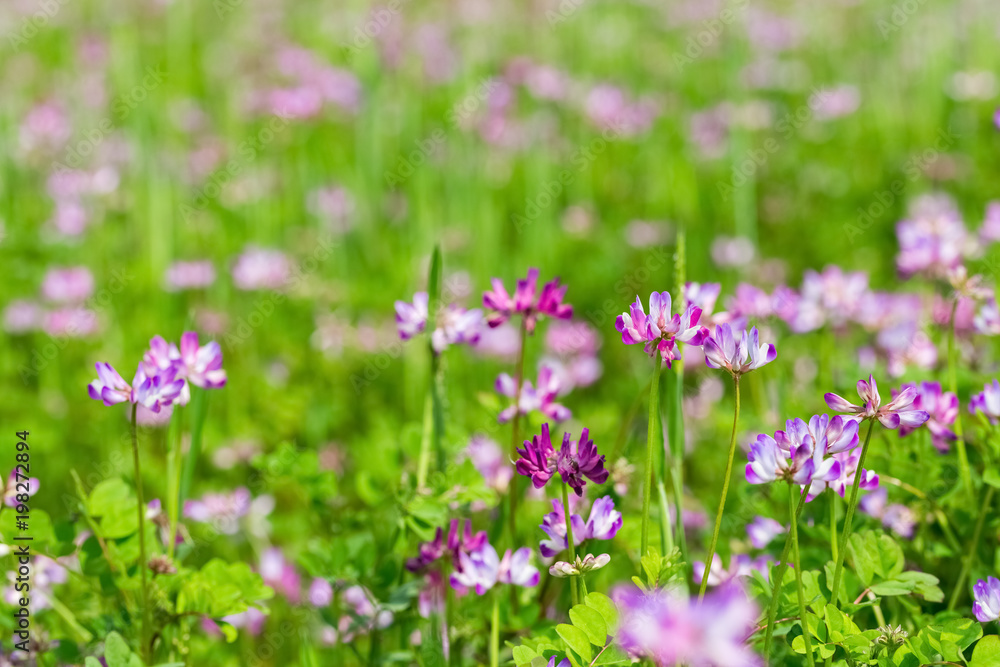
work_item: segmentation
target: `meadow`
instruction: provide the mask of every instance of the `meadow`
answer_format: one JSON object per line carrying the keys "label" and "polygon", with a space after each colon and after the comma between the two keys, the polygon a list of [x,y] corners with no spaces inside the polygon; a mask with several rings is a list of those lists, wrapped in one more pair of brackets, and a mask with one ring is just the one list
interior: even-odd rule
{"label": "meadow", "polygon": [[1000,14],[993,0],[672,0],[668,2],[589,0],[341,0],[7,0],[0,5],[0,294],[4,501],[0,508],[0,666],[585,666],[638,664],[665,667],[1000,665],[1000,347],[1000,180]]}

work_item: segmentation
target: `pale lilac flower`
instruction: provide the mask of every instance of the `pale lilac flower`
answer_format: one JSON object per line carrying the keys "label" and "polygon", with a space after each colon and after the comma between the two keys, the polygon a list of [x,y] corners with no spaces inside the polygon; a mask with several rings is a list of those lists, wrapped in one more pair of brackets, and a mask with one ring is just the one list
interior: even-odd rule
{"label": "pale lilac flower", "polygon": [[[769,564],[774,560],[769,556],[763,556],[753,559],[748,554],[735,554],[731,557],[729,570],[723,567],[721,559],[718,554],[714,554],[712,565],[707,574],[708,579],[707,586],[716,587],[738,579],[752,576],[755,571],[763,574],[764,578],[768,578]],[[692,566],[693,578],[696,583],[701,584],[703,579],[706,575],[704,561],[695,561]]]}
{"label": "pale lilac flower", "polygon": [[842,326],[849,320],[856,318],[860,303],[869,290],[869,280],[866,272],[844,272],[838,265],[829,265],[820,273],[810,270],[805,272],[800,293],[801,300],[798,306],[800,311],[814,307],[822,313],[822,318],[836,327]]}
{"label": "pale lilac flower", "polygon": [[991,243],[1000,241],[1000,201],[990,201],[987,206],[983,223],[979,230],[979,236],[982,243]]}
{"label": "pale lilac flower", "polygon": [[[172,416],[173,410],[173,404],[163,406],[159,412],[154,412],[143,405],[139,404],[136,411],[136,423],[140,426],[150,428],[161,428],[168,425]],[[130,420],[131,416],[130,411],[126,411],[125,418]],[[180,404],[180,396],[176,402]]]}
{"label": "pale lilac flower", "polygon": [[177,376],[177,368],[172,367],[154,375],[147,375],[144,364],[140,363],[132,384],[132,402],[141,404],[155,413],[179,399],[185,386],[185,381]]}
{"label": "pale lilac flower", "polygon": [[318,608],[328,607],[332,602],[334,595],[332,585],[324,578],[316,577],[311,583],[308,592],[308,598],[311,605]]}
{"label": "pale lilac flower", "polygon": [[[828,487],[838,494],[841,498],[845,497],[847,488],[853,487],[861,454],[861,447],[856,449],[836,453],[831,456],[839,463],[839,475],[833,480],[814,480],[808,491],[807,501],[811,501]],[[868,491],[879,488],[879,475],[873,471],[862,468],[859,489]]]}
{"label": "pale lilac flower", "polygon": [[239,520],[249,512],[252,500],[250,492],[246,487],[239,487],[229,493],[207,493],[200,499],[185,500],[183,511],[184,517],[193,521],[204,523],[210,523],[219,533],[227,535],[236,535],[239,531]]}
{"label": "pale lilac flower", "polygon": [[882,405],[876,382],[871,375],[869,381],[859,380],[857,384],[857,390],[863,404],[859,406],[852,404],[835,393],[827,393],[824,398],[829,407],[837,412],[846,413],[855,420],[878,419],[885,428],[894,429],[904,426],[914,428],[921,425],[929,419],[930,415],[925,411],[914,408],[913,403],[917,395],[916,389],[912,387],[905,388],[887,404]]}
{"label": "pale lilac flower", "polygon": [[834,87],[818,90],[811,95],[808,102],[809,107],[814,110],[816,118],[822,120],[830,120],[849,115],[855,112],[860,105],[860,94],[856,85],[842,84]]}
{"label": "pale lilac flower", "polygon": [[490,327],[494,328],[504,323],[514,314],[519,314],[523,317],[525,329],[529,334],[533,332],[540,317],[546,315],[558,319],[571,319],[573,310],[571,306],[562,302],[568,286],[560,286],[557,278],[545,284],[536,300],[537,283],[539,272],[537,268],[530,268],[525,279],[517,281],[517,287],[513,298],[509,296],[502,282],[497,278],[492,279],[492,290],[486,291],[483,296],[483,304],[491,313],[487,320]]}
{"label": "pale lilac flower", "polygon": [[728,323],[717,325],[715,330],[704,342],[704,351],[707,365],[711,368],[723,368],[735,377],[757,369],[775,360],[776,350],[773,344],[760,344],[758,332],[755,326],[748,332],[744,329],[737,344],[733,331]]}
{"label": "pale lilac flower", "polygon": [[809,437],[797,442],[793,440],[789,451],[779,446],[779,441],[789,441],[784,432],[778,431],[774,437],[761,433],[751,446],[745,471],[747,481],[752,484],[761,484],[781,480],[785,480],[803,486],[811,484],[813,480],[826,481],[834,479],[840,474],[839,462],[832,458],[826,458],[824,449],[816,447],[816,442]]}
{"label": "pale lilac flower", "polygon": [[92,295],[94,290],[94,279],[90,270],[85,267],[52,268],[46,273],[41,288],[42,297],[49,302],[58,303],[79,303],[84,301]]}
{"label": "pale lilac flower", "polygon": [[[615,510],[613,499],[608,495],[594,501],[587,522],[578,514],[571,514],[571,519],[574,537],[574,545],[578,546],[588,539],[608,540],[613,539],[622,526],[623,520],[621,513]],[[541,555],[547,558],[553,557],[568,547],[565,515],[562,503],[559,499],[552,499],[553,512],[546,514],[540,527],[548,536],[549,540],[542,540],[539,546]]]}
{"label": "pale lilac flower", "polygon": [[716,265],[725,268],[746,266],[755,259],[756,249],[752,241],[744,237],[738,237],[719,236],[713,240],[711,248],[711,255]]}
{"label": "pale lilac flower", "polygon": [[105,406],[110,406],[127,401],[132,401],[133,392],[131,387],[110,364],[103,362],[98,362],[95,366],[99,377],[88,385],[88,393],[93,400],[102,400]]}
{"label": "pale lilac flower", "polygon": [[683,599],[662,588],[645,592],[633,586],[624,586],[613,590],[611,595],[621,612],[618,643],[634,658],[649,658],[661,667],[685,665],[701,667],[758,667],[764,663],[746,642],[757,625],[759,610],[737,583],[729,583],[710,592],[700,604],[696,599]]}
{"label": "pale lilac flower", "polygon": [[683,314],[671,314],[672,304],[670,292],[652,292],[649,299],[649,316],[645,314],[641,300],[637,297],[635,303],[630,306],[630,311],[619,316],[616,320],[616,330],[621,334],[623,343],[627,345],[643,343],[645,352],[652,355],[658,350],[668,368],[673,360],[679,358],[676,342],[685,342],[696,346],[702,344],[708,334],[708,328],[698,325],[702,310],[696,306],[688,306]]}
{"label": "pale lilac flower", "polygon": [[986,623],[1000,619],[1000,579],[990,576],[985,580],[978,580],[973,588],[974,596],[973,613],[979,622]]}
{"label": "pale lilac flower", "polygon": [[167,268],[164,278],[165,288],[169,291],[176,291],[200,289],[207,288],[216,281],[216,272],[211,260],[199,260],[197,261],[176,261]]}
{"label": "pale lilac flower", "polygon": [[978,412],[994,424],[1000,419],[1000,381],[995,379],[990,383],[985,384],[983,391],[970,397],[969,404],[969,412],[974,414]]}
{"label": "pale lilac flower", "polygon": [[507,550],[500,562],[498,578],[499,582],[525,587],[534,587],[539,583],[540,573],[531,563],[531,549],[523,547],[515,551]]}
{"label": "pale lilac flower", "polygon": [[248,246],[238,258],[232,269],[232,277],[237,288],[245,291],[260,290],[277,290],[286,286],[291,276],[291,263],[286,255],[278,250]]}
{"label": "pale lilac flower", "polygon": [[904,374],[908,366],[916,366],[923,369],[931,369],[937,364],[937,347],[925,332],[919,329],[917,322],[910,320],[886,328],[878,333],[876,341],[879,347],[885,351],[887,359],[887,370],[891,377],[898,377]]}
{"label": "pale lilac flower", "polygon": [[428,317],[428,306],[429,300],[427,292],[418,292],[414,294],[412,303],[401,301],[395,301],[396,322],[401,340],[408,340],[425,330]]}
{"label": "pale lilac flower", "polygon": [[[30,566],[31,575],[30,590],[30,612],[33,614],[52,607],[50,599],[54,586],[65,583],[68,579],[69,573],[63,563],[43,555],[35,555]],[[24,597],[24,591],[16,591],[17,568],[7,571],[7,577],[12,585],[4,591],[3,598],[7,604],[12,607],[19,606],[19,599]]]}
{"label": "pale lilac flower", "polygon": [[904,504],[887,504],[887,490],[884,486],[862,497],[858,505],[858,509],[882,522],[883,527],[907,539],[912,539],[917,522],[917,518],[913,510]]}
{"label": "pale lilac flower", "polygon": [[[555,398],[563,391],[563,387],[551,368],[544,366],[539,369],[537,388],[528,380],[523,380],[519,399],[498,414],[498,421],[503,424],[513,418],[516,414],[527,415],[534,411],[538,411],[550,419],[560,422],[571,418],[571,411],[564,406],[555,402]],[[513,399],[517,393],[516,381],[508,373],[502,373],[496,378],[495,389],[499,394]]]}
{"label": "pale lilac flower", "polygon": [[10,301],[4,311],[4,330],[11,334],[23,334],[40,328],[44,319],[45,314],[40,305],[33,301],[23,300]]}
{"label": "pale lilac flower", "polygon": [[338,186],[319,187],[311,192],[308,197],[307,207],[311,213],[326,222],[328,228],[337,233],[345,233],[350,229],[355,208],[354,198],[344,187]]}
{"label": "pale lilac flower", "polygon": [[966,240],[967,232],[960,215],[953,202],[947,199],[919,200],[911,211],[910,218],[897,223],[896,232],[900,247],[896,262],[898,272],[906,278],[918,272],[940,278],[946,276],[949,271],[960,264],[966,252]]}
{"label": "pale lilac flower", "polygon": [[52,337],[85,337],[95,334],[99,327],[97,315],[94,311],[87,308],[76,306],[70,306],[54,310],[44,314],[42,324],[43,330]]}
{"label": "pale lilac flower", "polygon": [[29,478],[18,481],[18,470],[12,470],[6,481],[3,493],[3,504],[9,507],[15,507],[22,502],[16,499],[18,495],[26,494],[29,498],[37,493],[39,489],[39,480],[36,478]]}
{"label": "pale lilac flower", "polygon": [[456,304],[451,304],[439,310],[437,328],[432,332],[431,339],[433,349],[439,354],[445,350],[449,345],[465,343],[474,345],[479,341],[482,318],[482,312],[478,309],[466,310]]}
{"label": "pale lilac flower", "polygon": [[526,587],[532,587],[538,584],[539,578],[539,570],[530,564],[530,549],[523,547],[515,552],[507,551],[501,561],[493,546],[485,541],[479,548],[471,551],[462,551],[458,555],[455,571],[450,575],[450,582],[453,588],[461,594],[468,589],[474,589],[478,595],[483,595],[498,583],[506,583]]}
{"label": "pale lilac flower", "polygon": [[182,334],[180,342],[178,376],[183,378],[195,386],[206,389],[213,389],[225,386],[227,379],[226,371],[222,369],[222,351],[218,342],[212,341],[203,346],[199,346],[199,337],[197,332],[187,331]]}
{"label": "pale lilac flower", "polygon": [[[900,392],[893,390],[892,394],[894,398],[904,389],[911,387],[916,391],[916,396],[913,402],[913,408],[926,411],[930,418],[924,423],[932,435],[932,443],[940,452],[947,452],[949,448],[949,441],[957,440],[957,436],[949,427],[958,416],[959,404],[957,396],[950,392],[943,392],[940,383],[934,382],[922,382],[901,385]],[[899,429],[899,436],[903,437],[914,431],[915,427],[901,425]]]}
{"label": "pale lilac flower", "polygon": [[583,575],[587,573],[605,567],[610,561],[612,557],[608,554],[601,554],[596,556],[592,554],[588,554],[582,558],[578,555],[574,563],[563,561],[557,561],[550,567],[549,571],[551,575],[557,578],[564,578]]}
{"label": "pale lilac flower", "polygon": [[700,321],[707,324],[716,324],[712,315],[722,287],[719,283],[706,283],[686,282],[683,293],[685,310],[693,306],[701,309]]}
{"label": "pale lilac flower", "polygon": [[478,472],[482,475],[487,486],[501,492],[505,492],[513,475],[513,470],[501,447],[493,440],[483,435],[475,435],[470,441],[466,448],[466,454]]}
{"label": "pale lilac flower", "polygon": [[301,581],[298,573],[293,566],[285,557],[280,548],[272,546],[261,554],[259,566],[259,572],[265,584],[273,588],[275,592],[283,596],[292,604],[299,604],[301,597]]}
{"label": "pale lilac flower", "polygon": [[749,539],[753,547],[757,549],[763,549],[767,547],[773,539],[787,530],[783,525],[776,520],[758,515],[746,526],[746,531]]}
{"label": "pale lilac flower", "polygon": [[995,299],[989,299],[983,303],[975,313],[973,319],[973,328],[978,333],[988,335],[1000,335],[1000,310]]}
{"label": "pale lilac flower", "polygon": [[646,97],[633,102],[628,100],[624,92],[618,87],[607,84],[600,84],[591,89],[585,98],[584,110],[589,120],[596,126],[605,130],[611,130],[624,136],[633,136],[649,129],[658,114],[657,104]]}

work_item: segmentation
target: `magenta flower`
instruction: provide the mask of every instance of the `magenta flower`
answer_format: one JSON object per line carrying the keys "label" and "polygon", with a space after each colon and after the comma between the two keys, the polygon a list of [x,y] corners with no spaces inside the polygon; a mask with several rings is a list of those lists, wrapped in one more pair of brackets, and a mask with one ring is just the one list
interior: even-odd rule
{"label": "magenta flower", "polygon": [[[950,392],[943,392],[940,383],[933,382],[903,384],[899,391],[893,389],[892,394],[895,399],[904,389],[913,388],[917,393],[912,405],[916,409],[926,411],[930,418],[924,423],[932,435],[932,443],[940,452],[947,452],[949,448],[949,441],[957,440],[957,436],[949,427],[958,416],[959,404],[957,396]],[[899,429],[899,436],[903,437],[914,431],[915,427],[901,425]]]}
{"label": "magenta flower", "polygon": [[[861,454],[861,448],[856,449],[836,453],[831,456],[839,463],[839,474],[835,479],[829,480],[814,479],[806,501],[810,501],[829,487],[842,498],[845,497],[847,488],[853,487]],[[867,491],[879,488],[879,475],[873,471],[862,468],[859,489]]]}
{"label": "magenta flower", "polygon": [[571,441],[571,436],[569,432],[564,433],[562,446],[556,457],[556,467],[564,483],[568,484],[578,496],[582,496],[586,478],[597,484],[602,484],[607,480],[609,473],[604,467],[605,455],[598,456],[596,447],[589,437],[589,429],[583,428],[578,441]]}
{"label": "magenta flower", "polygon": [[613,591],[611,596],[621,612],[620,627],[616,640],[632,657],[650,659],[661,667],[672,667],[678,665],[696,665],[700,667],[758,667],[763,663],[746,642],[757,625],[759,610],[737,583],[730,583],[711,591],[700,604],[696,598],[683,599],[662,588],[645,592],[633,586],[621,587]]}
{"label": "magenta flower", "polygon": [[616,319],[616,329],[621,334],[623,343],[627,345],[643,343],[645,352],[652,355],[658,350],[668,367],[673,360],[679,358],[676,343],[685,342],[700,346],[708,335],[708,329],[698,325],[702,310],[696,305],[688,306],[683,314],[671,314],[672,302],[669,292],[652,292],[649,299],[649,316],[645,314],[642,303],[638,296],[628,312],[621,315]]}
{"label": "magenta flower", "polygon": [[868,382],[861,380],[857,382],[857,391],[862,400],[862,406],[854,405],[835,393],[826,393],[825,399],[829,407],[838,412],[846,413],[855,420],[878,419],[885,428],[894,429],[904,426],[914,428],[921,425],[929,419],[930,415],[925,411],[912,407],[918,391],[913,386],[906,387],[891,401],[883,407],[875,379],[871,375]]}
{"label": "magenta flower", "polygon": [[568,286],[560,286],[558,277],[544,285],[536,301],[537,284],[539,272],[537,268],[530,268],[526,278],[518,281],[513,298],[509,296],[502,282],[497,278],[492,279],[492,290],[486,291],[483,296],[483,305],[492,312],[488,319],[489,327],[494,328],[502,324],[515,314],[520,314],[523,318],[526,331],[532,334],[540,316],[545,315],[558,319],[571,319],[573,310],[571,306],[562,302]]}
{"label": "magenta flower", "polygon": [[94,290],[94,277],[88,268],[82,267],[52,268],[46,273],[41,288],[42,297],[47,301],[57,303],[81,303],[90,297]]}
{"label": "magenta flower", "polygon": [[[3,504],[9,507],[16,507],[19,503],[17,496],[26,493],[29,498],[37,493],[39,489],[39,480],[32,477],[18,483],[18,470],[12,470],[6,481],[3,491]],[[18,490],[18,484],[22,486]]]}
{"label": "magenta flower", "polygon": [[330,605],[333,601],[334,593],[332,586],[326,579],[317,577],[311,583],[308,592],[308,599],[311,605],[317,608],[324,608]]}
{"label": "magenta flower", "polygon": [[815,447],[815,443],[811,439],[794,445],[789,450],[785,450],[779,446],[778,441],[785,433],[779,430],[774,437],[764,434],[758,436],[756,442],[751,445],[745,472],[747,481],[751,484],[763,484],[781,479],[800,485],[810,485],[814,479],[825,481],[836,478],[840,473],[839,463],[834,459],[825,459],[823,450]]}
{"label": "magenta flower", "polygon": [[428,317],[428,308],[429,298],[427,292],[418,292],[414,294],[412,303],[401,301],[395,301],[396,322],[401,340],[407,340],[424,331]]}
{"label": "magenta flower", "polygon": [[1000,580],[991,576],[984,580],[978,580],[973,588],[974,596],[973,613],[981,623],[986,623],[1000,619]]}
{"label": "magenta flower", "polygon": [[523,449],[516,449],[521,458],[515,464],[518,474],[530,477],[535,488],[543,488],[555,472],[554,462],[555,454],[550,438],[549,423],[544,423],[541,428],[541,434],[533,436],[532,441],[525,440]]}
{"label": "magenta flower", "polygon": [[473,588],[478,595],[483,595],[498,583],[506,583],[526,587],[532,587],[538,584],[540,575],[537,569],[530,564],[530,549],[524,547],[514,552],[507,550],[501,560],[494,547],[485,541],[479,548],[471,551],[463,551],[459,553],[455,569],[450,576],[450,584],[460,595]]}
{"label": "magenta flower", "polygon": [[301,579],[293,564],[288,561],[279,547],[270,547],[261,554],[259,566],[259,572],[265,584],[273,588],[275,592],[282,595],[292,604],[298,604],[301,598]]}
{"label": "magenta flower", "polygon": [[970,413],[980,413],[992,423],[996,424],[1000,417],[1000,381],[995,379],[990,383],[985,384],[983,391],[970,397],[969,406]]}
{"label": "magenta flower", "polygon": [[773,344],[760,344],[756,326],[749,331],[743,330],[739,343],[737,343],[732,329],[728,323],[717,325],[715,330],[704,342],[704,351],[707,365],[712,368],[724,368],[735,377],[757,369],[775,360],[776,350]]}
{"label": "magenta flower", "polygon": [[88,385],[88,393],[93,400],[102,400],[105,406],[112,406],[119,403],[132,400],[132,388],[111,365],[105,362],[97,362],[95,366],[99,377]]}
{"label": "magenta flower", "polygon": [[227,379],[226,371],[222,369],[222,351],[218,342],[212,341],[204,346],[199,346],[199,335],[195,332],[188,331],[182,334],[180,342],[178,375],[197,387],[208,389],[220,388],[226,385]]}
{"label": "magenta flower", "polygon": [[[542,366],[539,370],[537,387],[527,380],[522,382],[520,398],[500,413],[497,420],[501,423],[505,423],[515,416],[518,412],[522,415],[527,415],[534,411],[540,412],[548,418],[558,422],[565,421],[571,417],[571,411],[554,400],[563,389],[562,385],[557,375],[547,366]],[[503,396],[514,398],[517,393],[516,381],[508,373],[502,373],[497,378],[494,389]]]}
{"label": "magenta flower", "polygon": [[[615,510],[613,499],[608,495],[596,500],[591,507],[590,514],[586,523],[578,514],[571,514],[575,547],[579,546],[587,539],[609,540],[614,538],[623,524],[622,514]],[[568,547],[565,516],[562,502],[556,498],[552,500],[553,511],[543,516],[543,523],[539,526],[550,538],[540,542],[540,553],[547,558],[553,557]]]}
{"label": "magenta flower", "polygon": [[758,515],[746,526],[746,531],[749,539],[753,547],[757,549],[765,549],[772,540],[787,530],[783,525],[776,520]]}

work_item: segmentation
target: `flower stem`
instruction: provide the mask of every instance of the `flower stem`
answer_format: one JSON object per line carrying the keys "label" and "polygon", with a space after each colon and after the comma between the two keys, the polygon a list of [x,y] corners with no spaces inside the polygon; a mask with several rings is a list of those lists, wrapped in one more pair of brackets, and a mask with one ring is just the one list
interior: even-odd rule
{"label": "flower stem", "polygon": [[[954,421],[953,430],[956,435],[956,450],[958,455],[960,472],[963,485],[971,500],[974,495],[974,489],[963,434],[961,409],[959,410]],[[951,315],[949,323],[947,352],[948,356],[948,370],[950,391],[957,396],[957,350],[955,340],[955,322],[959,299],[957,294],[951,310]]]}
{"label": "flower stem", "polygon": [[654,353],[654,371],[650,386],[646,462],[644,474],[641,532],[640,558],[646,555],[648,547],[649,518],[654,472],[654,455],[660,432],[657,427],[659,404],[659,381],[662,363],[660,352],[657,349]]}
{"label": "flower stem", "polygon": [[706,574],[702,579],[699,594],[699,602],[703,599],[707,589],[708,579],[707,573],[712,565],[718,541],[726,501],[730,484],[730,480],[734,461],[736,446],[736,436],[740,410],[740,398],[739,375],[734,375],[735,406],[733,424],[727,464],[722,492],[707,557],[705,562]]}
{"label": "flower stem", "polygon": [[831,487],[829,494],[830,526],[829,525],[830,535],[830,540],[832,559],[835,563],[838,556],[837,531],[837,494]]}
{"label": "flower stem", "polygon": [[499,593],[493,595],[493,602],[491,622],[490,647],[490,667],[499,667]]}
{"label": "flower stem", "polygon": [[869,448],[872,433],[875,427],[875,421],[873,417],[869,422],[869,427],[856,469],[854,482],[845,517],[845,521],[835,562],[833,581],[831,588],[832,603],[839,608],[840,587],[844,558],[846,553],[848,541],[851,535],[853,517],[857,504],[860,484],[863,473],[864,465]]}
{"label": "flower stem", "polygon": [[790,534],[792,545],[793,566],[796,583],[800,618],[807,661],[810,667],[815,667],[814,659],[811,649],[811,641],[806,614],[805,596],[801,576],[802,572],[798,541],[795,493],[795,488],[790,483],[789,488]]}
{"label": "flower stem", "polygon": [[[676,543],[681,552],[682,560],[689,563],[682,511],[683,502],[684,474],[683,468],[685,447],[684,420],[682,405],[683,395],[683,360],[679,358],[672,362],[673,382],[670,392],[668,408],[669,424],[669,444],[671,464],[671,484],[675,508],[674,527]],[[681,354],[682,344],[677,343],[679,356]]]}
{"label": "flower stem", "polygon": [[[520,398],[523,384],[525,352],[527,333],[527,323],[522,317],[520,330],[519,349],[515,372],[516,389],[514,399],[515,410],[511,421],[512,425],[512,437],[510,451],[511,456],[517,457],[516,449],[521,444],[519,440],[520,414]],[[518,475],[514,475],[508,487],[509,510],[508,521],[508,528],[510,535],[511,545],[516,547],[516,513],[518,501],[519,482]]]}
{"label": "flower stem", "polygon": [[170,456],[169,475],[170,481],[168,499],[169,539],[167,546],[168,556],[172,559],[174,555],[179,516],[181,510],[180,505],[181,470],[183,441],[183,417],[185,413],[182,405],[178,404],[174,408],[173,418],[175,422],[176,434],[173,449]]}
{"label": "flower stem", "polygon": [[140,654],[145,662],[149,664],[148,637],[150,627],[147,576],[147,559],[145,539],[145,513],[146,509],[143,494],[143,489],[138,445],[136,417],[138,404],[134,403],[132,407],[131,424],[131,437],[135,474],[135,485],[136,485],[140,556],[139,568],[141,577],[142,597],[142,624],[140,632],[141,641],[140,648]]}
{"label": "flower stem", "polygon": [[[792,540],[791,532],[789,532],[774,575],[772,596],[768,612],[768,618],[765,636],[764,653],[765,659],[769,659],[769,651],[777,615],[777,610],[779,605],[781,585],[788,565],[788,556],[791,548]],[[803,493],[791,519],[793,523],[797,521],[805,505],[807,494]]]}
{"label": "flower stem", "polygon": [[971,569],[976,557],[976,553],[983,527],[985,518],[993,498],[995,487],[986,484],[986,491],[964,562],[952,592],[947,609],[951,611],[955,609],[963,591],[964,582]]}
{"label": "flower stem", "polygon": [[[563,481],[562,488],[562,498],[567,535],[567,539],[570,563],[575,566],[576,562],[576,558],[575,543],[572,528],[571,513],[569,504],[568,485]],[[576,586],[575,577],[569,577],[569,583],[572,603],[574,606],[579,604],[579,598]]]}
{"label": "flower stem", "polygon": [[426,489],[427,478],[429,469],[431,449],[435,452],[439,469],[443,470],[444,464],[444,454],[441,444],[441,433],[443,419],[438,385],[440,364],[439,356],[429,343],[428,348],[431,364],[428,392],[425,399],[420,455],[418,462],[417,485],[418,490]]}

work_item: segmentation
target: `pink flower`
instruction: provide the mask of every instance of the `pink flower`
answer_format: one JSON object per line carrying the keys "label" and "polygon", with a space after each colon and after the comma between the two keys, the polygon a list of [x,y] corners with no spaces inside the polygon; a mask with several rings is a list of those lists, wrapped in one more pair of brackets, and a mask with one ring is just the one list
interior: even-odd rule
{"label": "pink flower", "polygon": [[724,368],[734,376],[738,376],[759,368],[773,361],[776,357],[776,350],[773,344],[760,344],[756,326],[749,331],[743,330],[738,345],[728,322],[717,326],[714,332],[704,342],[706,365],[712,368]]}
{"label": "pink flower", "polygon": [[[947,452],[949,448],[949,441],[957,440],[957,436],[948,426],[954,423],[959,411],[959,404],[957,396],[950,392],[943,392],[940,383],[934,382],[916,383],[904,384],[899,391],[893,389],[892,394],[895,399],[903,390],[912,387],[916,392],[916,396],[913,401],[913,408],[927,412],[929,417],[925,424],[932,436],[932,443],[940,452]],[[899,436],[903,437],[914,431],[915,427],[901,425],[899,429]]]}
{"label": "pink flower", "polygon": [[[567,420],[571,417],[570,409],[553,401],[563,389],[558,378],[548,366],[542,366],[539,371],[537,388],[528,380],[523,380],[519,397],[513,404],[502,411],[497,418],[500,423],[504,423],[510,420],[516,414],[527,415],[534,411],[540,412],[548,418],[559,422]],[[499,394],[513,399],[517,393],[516,381],[507,373],[501,373],[495,383],[495,389]]]}
{"label": "pink flower", "polygon": [[88,268],[82,267],[54,268],[49,270],[46,274],[41,287],[41,292],[44,299],[54,303],[81,303],[91,296],[94,290],[94,277]]}
{"label": "pink flower", "polygon": [[216,274],[213,264],[208,259],[198,261],[181,261],[175,262],[168,267],[164,278],[166,289],[170,291],[180,291],[206,288],[215,282]]}
{"label": "pink flower", "polygon": [[915,387],[906,387],[891,401],[883,407],[875,379],[871,375],[868,382],[861,380],[857,382],[857,391],[862,400],[862,405],[854,405],[835,393],[826,393],[825,399],[829,407],[838,412],[847,413],[855,420],[878,419],[885,428],[894,429],[904,426],[912,429],[921,425],[929,419],[930,415],[926,411],[913,408],[913,403],[917,395]]}
{"label": "pink flower", "polygon": [[630,306],[630,311],[619,316],[616,320],[616,330],[621,334],[623,343],[627,345],[643,343],[645,351],[651,355],[659,350],[665,363],[669,368],[671,361],[678,358],[676,342],[685,342],[700,346],[708,334],[708,329],[698,325],[702,310],[694,305],[687,307],[684,313],[671,315],[672,304],[670,292],[652,292],[649,299],[649,316],[645,314],[641,300],[637,297],[635,303]]}
{"label": "pink flower", "polygon": [[513,297],[509,296],[502,282],[497,278],[492,279],[493,289],[485,292],[483,296],[483,305],[493,313],[488,318],[489,327],[494,328],[504,323],[514,314],[519,314],[523,317],[526,330],[529,334],[533,332],[540,315],[546,315],[559,319],[571,319],[573,310],[571,306],[562,302],[568,286],[560,286],[557,278],[545,284],[540,295],[536,298],[537,285],[539,270],[533,267],[529,269],[526,279],[517,281],[517,287]]}
{"label": "pink flower", "polygon": [[278,250],[260,248],[253,246],[249,246],[237,259],[232,269],[234,283],[238,289],[250,291],[255,290],[277,290],[285,287],[291,276],[291,263],[285,254]]}

